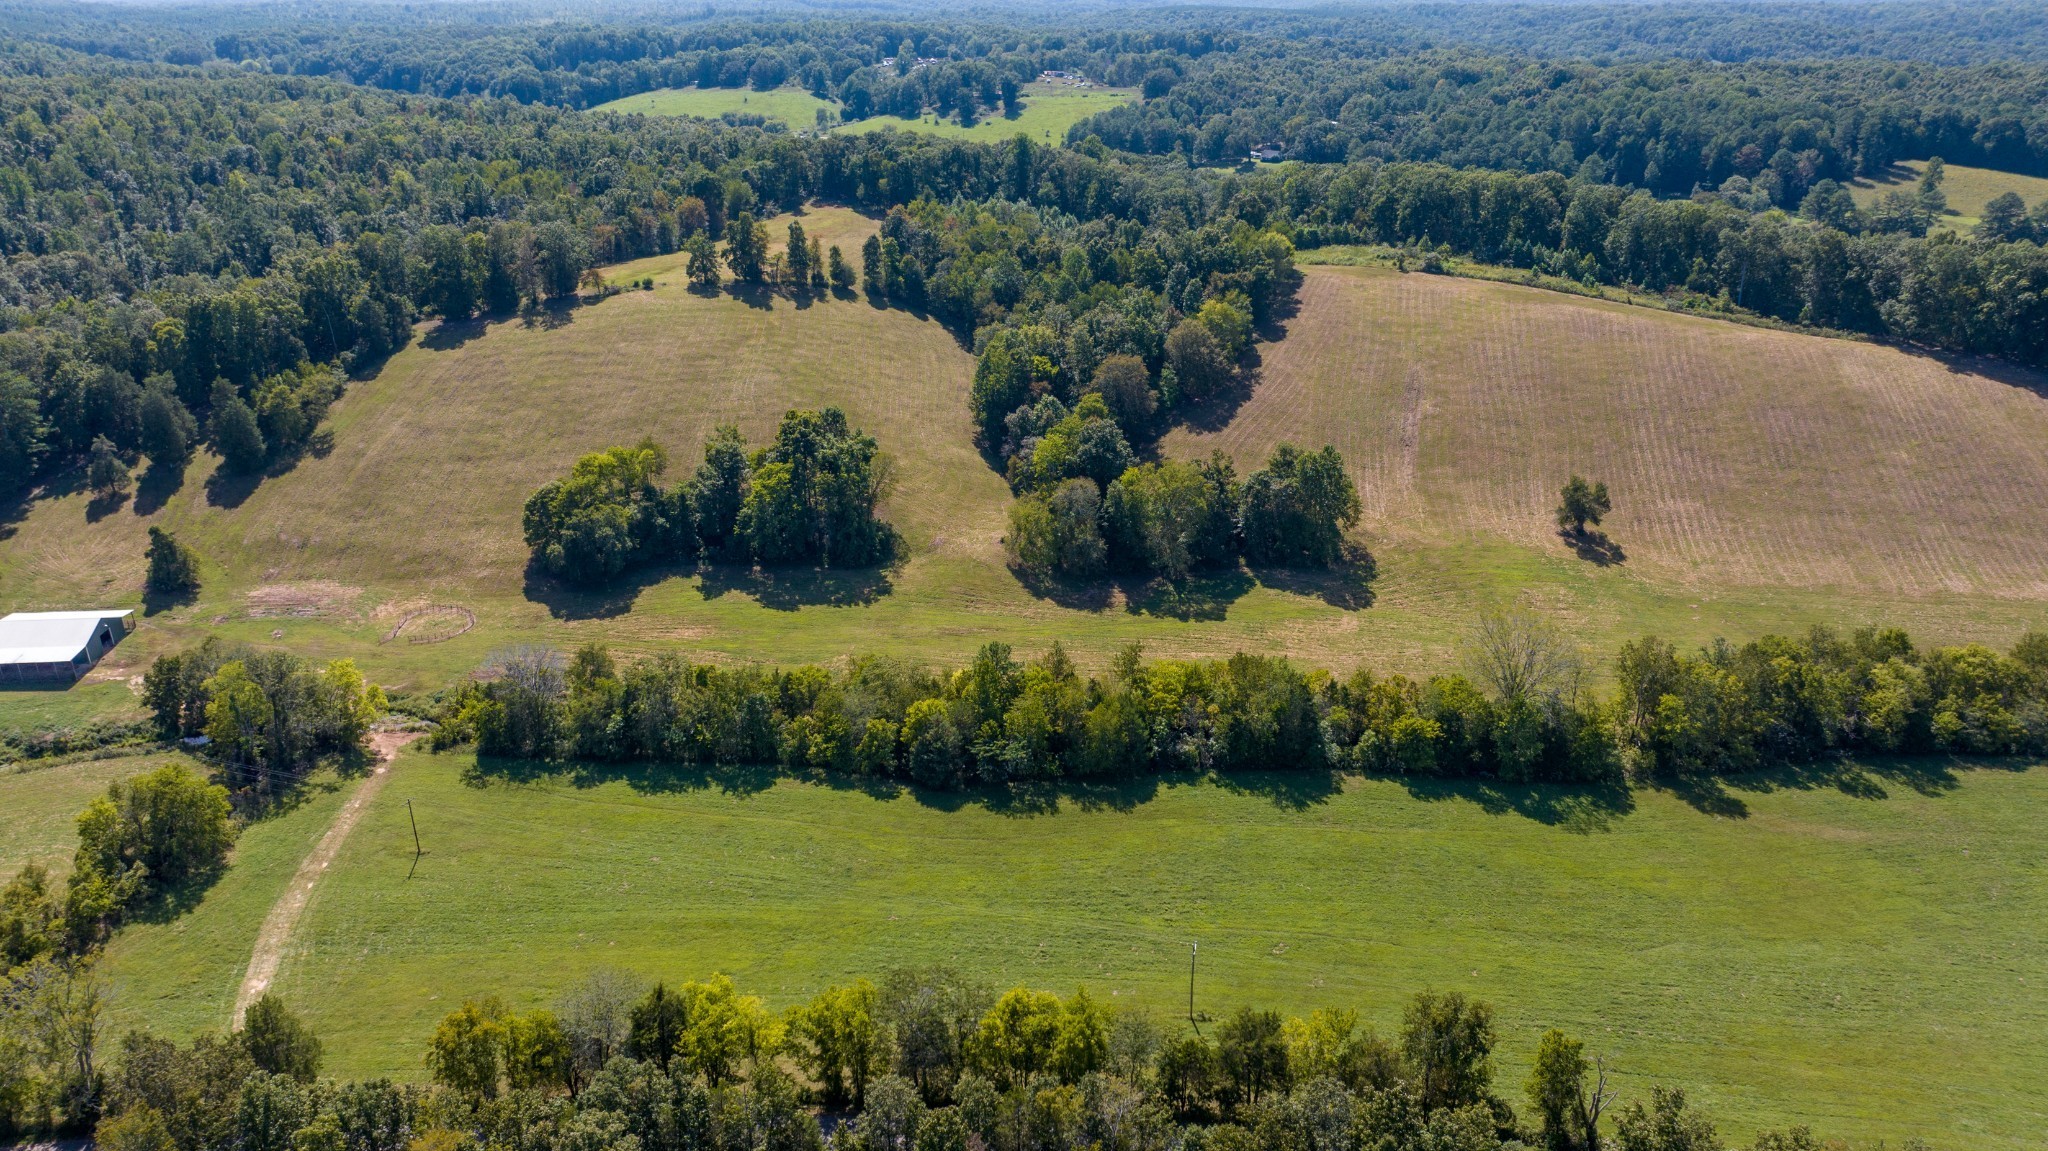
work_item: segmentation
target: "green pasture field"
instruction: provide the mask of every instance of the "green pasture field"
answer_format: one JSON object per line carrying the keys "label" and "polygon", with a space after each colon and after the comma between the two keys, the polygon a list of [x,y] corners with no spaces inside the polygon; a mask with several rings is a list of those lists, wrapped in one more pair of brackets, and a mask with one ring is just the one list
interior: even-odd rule
{"label": "green pasture field", "polygon": [[[871,650],[953,665],[993,639],[1034,655],[1058,639],[1091,669],[1134,640],[1158,657],[1270,651],[1343,671],[1362,664],[1423,675],[1455,665],[1476,613],[1514,603],[1559,620],[1602,662],[1626,639],[1654,630],[1687,645],[1813,625],[1899,624],[1927,643],[1981,640],[2005,647],[2048,614],[2048,381],[2034,373],[1469,279],[1354,267],[1307,267],[1298,310],[1261,350],[1250,395],[1199,415],[1160,444],[1166,455],[1231,454],[1247,473],[1280,441],[1338,446],[1359,486],[1373,572],[1241,571],[1203,577],[1180,589],[1131,583],[1029,588],[1007,567],[1001,545],[1011,493],[973,445],[965,401],[974,361],[938,323],[851,297],[798,302],[758,293],[689,291],[677,255],[607,268],[614,283],[652,277],[658,286],[523,320],[431,327],[334,407],[331,449],[259,483],[218,478],[204,453],[176,491],[92,519],[80,491],[36,500],[0,541],[0,609],[138,603],[147,527],[164,525],[200,552],[206,583],[198,602],[147,615],[81,690],[0,694],[0,728],[68,706],[70,721],[135,703],[123,685],[156,656],[213,634],[323,660],[348,656],[395,690],[440,688],[508,645],[607,642],[625,656],[667,649],[723,661],[829,661]],[[897,483],[882,512],[904,535],[903,559],[883,572],[644,572],[605,592],[575,592],[528,578],[519,520],[524,499],[586,452],[652,435],[683,472],[715,423],[734,421],[758,444],[791,406],[838,404],[894,458]],[[1558,485],[1574,470],[1609,483],[1617,507],[1605,526],[1626,557],[1607,567],[1577,556],[1550,524]],[[828,206],[801,216],[809,231],[853,256],[874,221]]]}
{"label": "green pasture field", "polygon": [[178,756],[140,754],[101,759],[80,759],[54,762],[36,761],[0,767],[0,877],[0,884],[12,879],[25,865],[40,864],[59,876],[69,872],[76,845],[76,817],[112,783],[149,771]]}
{"label": "green pasture field", "polygon": [[[2048,197],[2048,179],[1945,163],[1942,189],[1948,204],[1948,214],[1936,221],[1934,228],[1967,233],[1976,226],[1983,206],[1990,200],[2007,191],[2019,194],[2030,208]],[[1924,161],[1908,161],[1897,165],[1886,175],[1855,180],[1848,185],[1853,199],[1859,207],[1873,206],[1882,194],[1890,190],[1914,191],[1925,166]]]}
{"label": "green pasture field", "polygon": [[[1457,987],[1499,1009],[1498,1088],[1516,1100],[1540,1031],[1560,1025],[1606,1056],[1626,1099],[1655,1081],[1682,1085],[1740,1146],[1757,1127],[1807,1123],[1826,1136],[1990,1149],[2036,1147],[2048,1104],[2048,848],[2038,834],[2048,768],[1875,764],[1828,779],[1757,781],[1708,798],[1642,791],[1629,801],[1441,783],[1260,777],[1219,784],[1155,783],[1026,797],[930,796],[678,770],[476,781],[470,756],[404,753],[316,892],[285,957],[276,988],[323,1036],[331,1074],[421,1079],[424,1044],[436,1020],[468,996],[497,992],[516,1008],[544,1005],[595,967],[673,980],[724,972],[780,1009],[830,984],[912,963],[946,963],[995,983],[1089,993],[1173,1021],[1184,1011],[1189,942],[1199,941],[1198,1009],[1219,1016],[1246,1002],[1297,1012],[1352,1005],[1387,1032],[1415,989]],[[250,829],[227,876],[180,920],[124,930],[106,961],[118,1019],[183,1034],[224,1024],[263,911],[338,800],[322,792],[300,810]],[[415,863],[405,800],[413,800],[427,854]]]}
{"label": "green pasture field", "polygon": [[1080,121],[1135,99],[1137,90],[1093,87],[1084,89],[1061,85],[1030,83],[1022,86],[1023,107],[1014,118],[997,113],[977,121],[972,127],[962,128],[956,120],[928,113],[913,120],[881,115],[843,125],[834,130],[844,133],[892,130],[919,132],[987,143],[1007,140],[1021,133],[1036,143],[1059,146],[1065,143],[1068,129]]}
{"label": "green pasture field", "polygon": [[793,130],[815,128],[817,110],[828,110],[836,120],[838,104],[795,88],[780,88],[764,92],[745,88],[690,88],[662,89],[625,97],[597,106],[596,111],[717,119],[729,113],[749,113],[781,121]]}

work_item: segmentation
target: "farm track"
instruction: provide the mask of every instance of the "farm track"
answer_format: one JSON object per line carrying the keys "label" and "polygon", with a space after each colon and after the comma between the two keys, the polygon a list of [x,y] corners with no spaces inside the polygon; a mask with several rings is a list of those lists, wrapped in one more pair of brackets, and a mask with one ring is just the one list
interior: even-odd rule
{"label": "farm track", "polygon": [[373,734],[370,741],[378,762],[338,812],[325,834],[301,863],[286,891],[271,908],[260,928],[233,1010],[232,1025],[239,1028],[248,1010],[273,984],[292,936],[322,876],[338,856],[349,835],[388,778],[388,768],[400,749],[416,738],[418,733],[379,732]]}

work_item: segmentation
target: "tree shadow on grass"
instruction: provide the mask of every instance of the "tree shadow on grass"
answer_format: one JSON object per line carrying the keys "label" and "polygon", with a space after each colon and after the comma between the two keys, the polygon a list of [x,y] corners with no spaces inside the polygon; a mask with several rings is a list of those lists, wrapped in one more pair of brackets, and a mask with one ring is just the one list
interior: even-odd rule
{"label": "tree shadow on grass", "polygon": [[206,500],[210,506],[226,509],[239,508],[262,482],[264,475],[260,472],[231,472],[223,465],[215,470],[207,479],[205,484]]}
{"label": "tree shadow on grass", "polygon": [[622,763],[574,760],[553,761],[479,755],[463,773],[463,782],[470,787],[512,786],[529,788],[563,784],[581,791],[613,783],[624,783],[637,794],[666,795],[715,790],[724,794],[743,797],[767,791],[786,773],[772,764],[713,765],[682,763]]}
{"label": "tree shadow on grass", "polygon": [[893,591],[893,566],[849,569],[751,568],[735,565],[710,565],[699,570],[701,591],[705,600],[715,599],[729,593],[748,594],[769,610],[792,611],[811,606],[847,607],[871,605]]}
{"label": "tree shadow on grass", "polygon": [[775,291],[764,284],[749,283],[744,281],[734,281],[724,286],[725,294],[751,308],[764,311],[772,311],[778,295]]}
{"label": "tree shadow on grass", "polygon": [[629,612],[643,590],[672,577],[687,577],[696,570],[692,565],[651,565],[630,569],[602,585],[582,585],[548,574],[537,560],[530,558],[524,570],[523,592],[527,600],[546,606],[552,618],[563,620],[614,619]]}
{"label": "tree shadow on grass", "polygon": [[736,593],[750,596],[767,609],[786,612],[814,606],[842,607],[871,605],[892,592],[894,564],[852,569],[754,568],[736,564],[668,564],[632,568],[602,585],[578,585],[551,575],[530,558],[525,569],[523,590],[527,600],[545,605],[553,618],[567,620],[610,619],[629,613],[644,590],[672,578],[698,577],[702,596],[709,600]]}
{"label": "tree shadow on grass", "polygon": [[1375,601],[1373,586],[1378,574],[1376,560],[1365,546],[1347,541],[1339,564],[1329,568],[1290,568],[1258,566],[1251,569],[1258,584],[1298,595],[1320,598],[1326,603],[1347,611],[1369,608]]}
{"label": "tree shadow on grass", "polygon": [[[477,318],[458,322],[440,321],[421,338],[420,345],[427,350],[439,352],[456,350],[482,336],[487,332],[489,324],[486,318]],[[545,310],[554,310],[552,304]]]}
{"label": "tree shadow on grass", "polygon": [[186,468],[183,464],[172,467],[153,460],[137,482],[134,505],[135,513],[140,516],[148,516],[161,509],[183,486]]}
{"label": "tree shadow on grass", "polygon": [[88,523],[97,523],[112,515],[128,502],[130,494],[126,491],[96,493],[87,504],[86,519]]}
{"label": "tree shadow on grass", "polygon": [[1627,556],[1621,546],[1604,532],[1596,528],[1580,530],[1561,528],[1556,534],[1571,547],[1578,558],[1602,567],[1618,565],[1626,562]]}
{"label": "tree shadow on grass", "polygon": [[1412,797],[1430,802],[1460,801],[1472,803],[1488,814],[1501,815],[1513,814],[1582,835],[1609,830],[1613,821],[1635,810],[1633,794],[1626,785],[1512,783],[1493,779],[1465,779],[1413,776],[1392,776]]}
{"label": "tree shadow on grass", "polygon": [[1920,796],[1939,797],[1960,788],[1964,771],[2024,772],[2034,767],[2037,761],[2020,758],[1982,758],[1930,755],[1834,757],[1731,776],[1657,777],[1642,785],[1666,791],[1703,813],[1728,818],[1746,818],[1750,810],[1742,795],[1763,795],[1783,791],[1812,791],[1832,789],[1850,797],[1876,801],[1890,798],[1892,788],[1902,788]]}
{"label": "tree shadow on grass", "polygon": [[1233,567],[1198,570],[1179,582],[1135,573],[1092,580],[1073,580],[1040,574],[1013,564],[1010,569],[1021,586],[1032,596],[1075,610],[1101,612],[1112,607],[1120,596],[1126,614],[1169,618],[1184,622],[1214,622],[1224,620],[1232,605],[1259,585],[1318,599],[1346,611],[1370,607],[1374,601],[1372,584],[1377,575],[1375,559],[1364,548],[1347,545],[1346,559],[1334,568]]}

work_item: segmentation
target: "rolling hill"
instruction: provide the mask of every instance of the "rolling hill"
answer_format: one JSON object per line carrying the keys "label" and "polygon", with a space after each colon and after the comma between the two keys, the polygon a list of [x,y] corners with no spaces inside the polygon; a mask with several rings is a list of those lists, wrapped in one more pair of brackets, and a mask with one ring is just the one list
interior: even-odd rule
{"label": "rolling hill", "polygon": [[[171,527],[203,554],[208,583],[199,603],[150,617],[95,677],[131,677],[151,655],[210,631],[326,657],[348,655],[394,686],[442,684],[505,644],[609,641],[627,652],[669,647],[740,660],[828,660],[866,649],[950,662],[997,638],[1032,652],[1059,638],[1093,665],[1133,639],[1155,654],[1273,650],[1342,668],[1363,661],[1424,673],[1449,665],[1476,609],[1517,600],[1566,620],[1598,656],[1647,629],[1690,643],[1819,623],[1899,622],[1926,640],[2010,640],[2048,615],[2048,385],[1999,365],[1953,363],[1881,346],[1769,331],[1488,282],[1357,268],[1311,267],[1283,339],[1267,346],[1250,396],[1166,437],[1167,454],[1231,453],[1246,472],[1280,439],[1339,446],[1360,486],[1378,577],[1362,597],[1333,577],[1250,571],[1208,577],[1177,593],[1118,584],[1034,594],[1002,562],[1008,490],[972,445],[964,401],[973,357],[939,324],[858,300],[691,293],[672,255],[610,269],[612,280],[659,283],[538,319],[431,328],[335,407],[331,449],[255,486],[223,481],[203,456],[177,492],[91,519],[82,493],[37,501],[0,544],[0,606],[20,608],[135,601],[147,525]],[[898,486],[884,509],[907,539],[906,560],[886,573],[657,573],[599,595],[528,582],[518,517],[526,495],[587,451],[652,435],[684,470],[715,423],[735,421],[758,443],[787,407],[838,403],[894,457]],[[1604,565],[1578,558],[1548,523],[1556,486],[1574,469],[1610,483],[1617,508],[1607,525],[1626,562]],[[839,209],[814,210],[806,226],[851,253],[872,223]]]}

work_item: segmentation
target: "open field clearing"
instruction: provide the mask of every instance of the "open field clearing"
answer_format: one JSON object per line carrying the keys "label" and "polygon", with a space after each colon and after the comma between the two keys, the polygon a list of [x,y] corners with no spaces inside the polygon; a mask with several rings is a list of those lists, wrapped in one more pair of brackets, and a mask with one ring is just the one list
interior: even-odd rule
{"label": "open field clearing", "polygon": [[953,119],[928,114],[912,120],[883,115],[839,126],[835,131],[846,133],[892,130],[919,132],[986,143],[1002,141],[1022,133],[1036,143],[1058,146],[1064,144],[1068,129],[1080,121],[1136,98],[1137,90],[1093,87],[1085,89],[1062,85],[1031,83],[1022,86],[1023,107],[1016,117],[993,114],[964,129]]}
{"label": "open field clearing", "polygon": [[[1241,789],[1152,783],[993,811],[979,801],[679,774],[470,785],[470,757],[407,752],[320,883],[283,960],[276,987],[322,1034],[334,1073],[421,1078],[424,1043],[437,1019],[473,993],[501,991],[516,1009],[544,1003],[598,965],[670,980],[724,971],[780,1008],[836,982],[906,963],[946,962],[995,982],[1090,993],[1172,1017],[1185,1000],[1187,941],[1200,940],[1200,1008],[1219,1015],[1245,1001],[1301,1013],[1320,1005],[1355,1005],[1386,1031],[1414,989],[1457,987],[1501,1008],[1501,1088],[1519,1087],[1538,1033],[1552,1024],[1586,1036],[1636,1097],[1650,1081],[1681,1082],[1738,1143],[1755,1126],[1804,1122],[1831,1134],[1993,1149],[2032,1146],[2048,1113],[2048,849],[2033,830],[2048,796],[2048,771],[1918,765],[1913,776],[1876,767],[1853,785],[1736,789],[1739,818],[1713,818],[1660,791],[1617,814],[1559,794],[1354,780],[1320,792],[1305,779],[1243,780]],[[182,1033],[224,1024],[266,904],[339,802],[335,792],[249,831],[227,876],[178,922],[126,930],[109,955],[119,1017]],[[405,800],[414,800],[427,851],[415,875]]]}
{"label": "open field clearing", "polygon": [[815,127],[817,110],[827,110],[836,121],[838,105],[829,100],[822,100],[800,89],[780,88],[765,92],[744,88],[719,88],[705,89],[691,88],[665,89],[636,94],[596,106],[595,111],[693,117],[716,119],[728,114],[751,114],[782,122],[791,130]]}
{"label": "open field clearing", "polygon": [[[1505,285],[1359,268],[1309,267],[1300,305],[1242,407],[1165,440],[1174,455],[1228,450],[1248,472],[1279,439],[1338,445],[1359,483],[1378,575],[1363,598],[1334,577],[1259,571],[1204,577],[1179,593],[1113,583],[1036,596],[1006,567],[1000,547],[1010,492],[972,446],[964,399],[974,361],[937,323],[849,298],[812,301],[687,291],[678,256],[612,267],[615,283],[652,276],[659,285],[546,317],[432,329],[335,406],[332,449],[256,486],[216,482],[204,455],[175,494],[143,516],[133,502],[91,521],[83,493],[38,501],[0,545],[0,606],[14,609],[136,602],[147,526],[163,524],[202,553],[207,584],[198,603],[144,618],[93,678],[131,678],[156,654],[210,635],[360,661],[370,676],[396,687],[437,687],[508,644],[607,641],[626,654],[676,648],[716,659],[807,661],[875,650],[952,663],[993,639],[1034,654],[1058,638],[1093,668],[1132,640],[1156,655],[1268,650],[1343,669],[1362,662],[1421,674],[1450,666],[1477,610],[1516,601],[1561,619],[1603,661],[1623,639],[1651,630],[1688,643],[1826,623],[1899,623],[1927,643],[1981,638],[2002,646],[2048,619],[2048,403],[2039,377],[2007,368],[1960,366],[1872,345],[1767,331]],[[604,593],[574,593],[528,579],[519,516],[527,495],[586,451],[651,436],[670,450],[672,473],[693,467],[704,434],[730,419],[758,444],[789,406],[839,404],[894,458],[898,486],[882,512],[904,533],[905,560],[887,572],[646,573]],[[1556,488],[1572,469],[1608,482],[1617,506],[1607,526],[1627,561],[1604,567],[1577,557],[1549,526]],[[803,216],[807,229],[851,254],[873,222],[831,207]],[[67,693],[0,693],[0,728],[49,711]],[[109,681],[94,699],[133,711],[133,698]]]}
{"label": "open field clearing", "polygon": [[955,119],[928,113],[912,120],[884,114],[842,125],[838,120],[838,105],[790,87],[762,93],[748,89],[664,89],[628,96],[597,106],[598,111],[696,117],[716,119],[729,114],[755,114],[779,121],[793,130],[814,128],[819,109],[831,113],[834,132],[853,133],[889,130],[917,132],[980,142],[1002,141],[1021,133],[1040,143],[1058,146],[1065,142],[1067,130],[1077,122],[1135,98],[1137,90],[1030,83],[1022,86],[1023,107],[1015,117],[993,114],[964,129]]}
{"label": "open field clearing", "polygon": [[59,762],[29,762],[0,769],[0,850],[0,884],[4,884],[29,864],[42,864],[56,876],[68,874],[77,844],[76,818],[92,800],[104,795],[109,784],[143,773],[179,757],[159,754]]}
{"label": "open field clearing", "polygon": [[[1983,206],[1990,200],[2007,191],[2019,194],[2030,208],[2048,197],[2048,179],[1987,169],[1945,164],[1945,172],[1941,187],[1948,204],[1949,213],[1936,221],[1934,228],[1967,233],[1976,226]],[[1912,194],[1925,167],[1924,161],[1908,161],[1896,166],[1891,174],[1883,177],[1857,179],[1848,185],[1853,199],[1860,208],[1871,207],[1886,191],[1897,190]]]}
{"label": "open field clearing", "polygon": [[1310,429],[1325,429],[1356,475],[1371,531],[1398,553],[1409,538],[1508,540],[1538,550],[1558,546],[1548,517],[1560,476],[1576,470],[1609,483],[1617,508],[1606,526],[1629,554],[1625,566],[1648,579],[1696,587],[1820,587],[1913,597],[1969,596],[2048,601],[2048,536],[2033,509],[2048,505],[2048,403],[2041,378],[2000,369],[2001,380],[1882,347],[1760,330],[1472,280],[1337,267],[1308,269],[1300,314],[1267,353],[1259,388],[1219,431],[1176,431],[1165,446],[1179,456],[1222,450],[1245,462]]}

